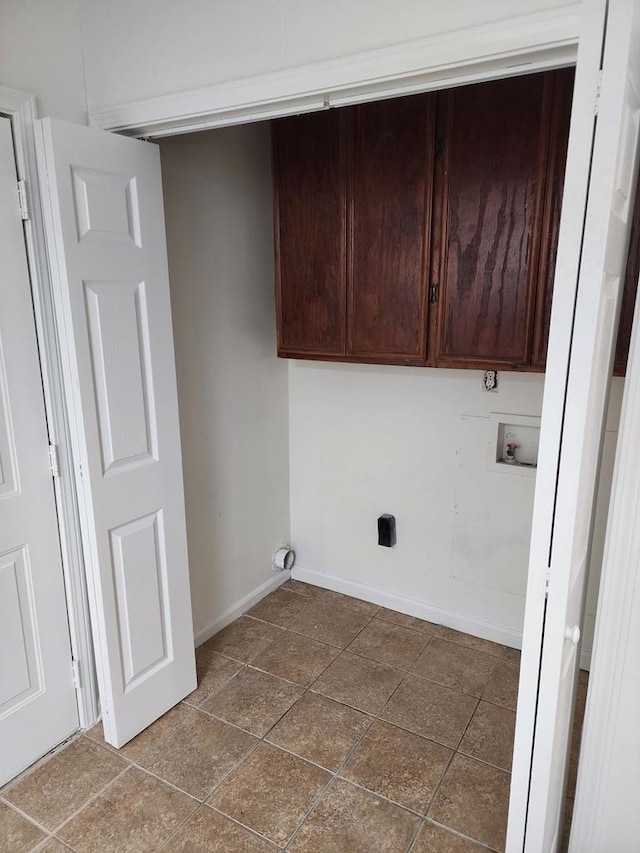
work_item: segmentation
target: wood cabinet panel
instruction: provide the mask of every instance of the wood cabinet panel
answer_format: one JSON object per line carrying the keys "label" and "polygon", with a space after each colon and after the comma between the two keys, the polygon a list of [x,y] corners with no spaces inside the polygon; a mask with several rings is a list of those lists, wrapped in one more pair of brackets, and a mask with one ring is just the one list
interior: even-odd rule
{"label": "wood cabinet panel", "polygon": [[552,72],[485,83],[443,92],[439,95],[439,132],[445,141],[438,195],[440,229],[434,276],[439,288],[438,332],[435,350],[435,363],[444,366],[472,366],[478,363],[525,368],[530,362],[533,316],[549,126]]}
{"label": "wood cabinet panel", "polygon": [[274,222],[276,255],[276,294],[279,355],[304,354],[322,356],[344,356],[346,345],[346,198],[345,181],[346,159],[343,125],[346,117],[344,112],[325,111],[280,120],[273,123]]}
{"label": "wood cabinet panel", "polygon": [[635,204],[631,230],[630,240],[620,316],[616,349],[614,359],[614,375],[625,375],[629,351],[640,268],[640,175],[636,187]]}
{"label": "wood cabinet panel", "polygon": [[532,360],[532,365],[541,369],[545,366],[548,342],[552,299],[564,183],[574,79],[575,75],[574,69],[564,69],[554,74],[550,140],[545,197],[537,299]]}
{"label": "wood cabinet panel", "polygon": [[435,117],[435,96],[428,94],[395,99],[358,106],[353,112],[354,131],[350,175],[350,225],[348,283],[348,355],[359,358],[382,358],[387,362],[424,363],[426,358],[427,262],[429,247]]}
{"label": "wood cabinet panel", "polygon": [[[539,368],[544,368],[546,361],[562,198],[563,192],[574,76],[574,69],[565,69],[554,73],[554,87],[544,220],[539,276],[539,289],[534,328],[535,332],[532,365]],[[623,293],[614,363],[614,373],[620,376],[625,374],[630,341],[640,264],[640,182],[636,191],[635,205]]]}

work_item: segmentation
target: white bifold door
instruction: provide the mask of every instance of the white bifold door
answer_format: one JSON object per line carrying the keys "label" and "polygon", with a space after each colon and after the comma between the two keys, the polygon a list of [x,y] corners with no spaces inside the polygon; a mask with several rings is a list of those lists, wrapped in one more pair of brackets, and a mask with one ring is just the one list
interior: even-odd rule
{"label": "white bifold door", "polygon": [[0,116],[0,238],[2,266],[0,277],[0,786],[69,736],[78,728],[78,712],[72,674],[72,662],[55,499],[48,454],[49,444],[25,242],[17,192],[17,180],[10,119]]}
{"label": "white bifold door", "polygon": [[37,123],[37,144],[47,236],[71,430],[105,739],[116,747],[122,745],[195,688],[196,680],[189,584],[180,441],[159,154],[155,145],[46,118]]}
{"label": "white bifold door", "polygon": [[534,509],[507,846],[507,853],[551,853],[558,850],[580,643],[580,634],[591,545],[595,499],[620,300],[625,271],[637,171],[640,112],[640,0],[585,0],[576,76],[544,392],[541,440]]}

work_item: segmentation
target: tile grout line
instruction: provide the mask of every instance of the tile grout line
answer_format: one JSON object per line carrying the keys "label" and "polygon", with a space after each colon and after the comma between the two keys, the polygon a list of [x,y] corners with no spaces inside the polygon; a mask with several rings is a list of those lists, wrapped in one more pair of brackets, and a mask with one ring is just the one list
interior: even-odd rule
{"label": "tile grout line", "polygon": [[[95,793],[85,800],[82,805],[52,829],[47,828],[33,817],[2,795],[0,799],[7,805],[41,829],[50,837],[55,837],[59,830],[75,817],[87,806],[100,796],[105,790],[131,767],[131,761],[123,756],[120,756],[127,764]],[[34,770],[39,768],[47,763],[49,758],[53,758],[54,755],[61,754],[64,750],[62,748],[47,756],[47,761],[37,762],[38,766],[33,768]],[[64,743],[64,748],[84,737],[83,733],[79,733]],[[100,744],[92,741],[95,746],[111,754],[109,750],[104,747]],[[28,778],[31,774],[31,768],[29,768],[30,772],[16,781],[23,781],[23,778]],[[12,783],[10,790],[14,787]]]}
{"label": "tile grout line", "polygon": [[204,802],[203,806],[235,824],[237,826],[250,833],[260,839],[274,846],[279,850],[284,850],[284,846],[274,841],[261,833],[257,830],[250,827],[234,817],[227,814],[217,807]]}
{"label": "tile grout line", "polygon": [[[515,663],[515,661],[510,661],[504,657],[506,652],[514,647],[510,646],[490,640],[484,640],[484,638],[476,638],[482,641],[490,643],[503,649],[500,653],[473,648],[472,646],[459,642],[454,638],[440,636],[436,630],[442,628],[464,634],[465,632],[439,625],[435,623],[420,619],[420,617],[413,617],[409,616],[408,618],[417,619],[423,622],[427,625],[433,626],[437,632],[429,634],[429,638],[436,638],[473,651],[478,651],[491,656],[506,660],[508,662]],[[388,624],[396,626],[420,635],[424,635],[424,631],[420,628],[404,625],[400,622],[394,621],[390,619],[385,619],[384,616],[380,616],[381,612],[386,609],[383,605],[377,605],[373,604],[373,606],[378,606],[378,611],[372,616]],[[289,589],[285,589],[286,582],[278,589],[290,594],[313,601],[317,601],[321,602],[321,597],[315,597],[308,594]],[[357,612],[364,612],[349,608],[348,604],[344,606]],[[341,593],[336,593],[339,595],[346,595]],[[474,636],[467,633],[466,636]],[[325,588],[318,587],[320,590]],[[255,619],[260,617],[251,617]]]}
{"label": "tile grout line", "polygon": [[[122,770],[77,810],[67,818],[53,831],[44,828],[28,815],[17,808],[0,793],[0,800],[44,832],[47,836],[38,844],[43,845],[81,812],[90,805],[131,768],[135,767],[151,777],[190,797],[195,803],[194,808],[160,845],[164,850],[170,841],[203,805],[219,814],[225,814],[205,801],[220,787],[242,766],[259,747],[263,744],[295,757],[330,774],[330,778],[285,843],[279,849],[288,849],[299,835],[303,826],[338,779],[383,801],[395,806],[419,819],[413,839],[408,843],[407,852],[413,847],[422,827],[427,820],[437,823],[426,816],[433,803],[456,755],[466,755],[458,751],[460,745],[477,711],[480,702],[484,701],[496,707],[505,708],[481,697],[470,697],[476,699],[476,706],[455,748],[450,747],[384,719],[380,715],[409,675],[431,682],[454,692],[462,692],[411,671],[416,662],[414,660],[408,670],[374,659],[349,648],[357,639],[376,619],[386,624],[406,630],[417,636],[426,637],[426,643],[417,656],[416,660],[422,655],[434,638],[474,652],[491,656],[495,661],[483,690],[483,694],[500,661],[516,665],[515,661],[510,661],[503,656],[509,647],[503,647],[500,655],[478,649],[432,633],[427,635],[418,629],[409,628],[380,616],[381,608],[372,613],[365,612],[339,601],[335,603],[340,609],[357,614],[367,620],[345,646],[339,646],[301,633],[295,629],[252,616],[248,612],[238,615],[237,620],[244,616],[248,619],[279,629],[279,634],[247,662],[215,649],[211,649],[216,655],[240,665],[240,669],[218,688],[202,700],[202,704],[221,690],[238,675],[247,668],[260,672],[303,690],[289,708],[281,714],[262,736],[258,736],[235,724],[221,718],[197,705],[190,703],[187,697],[182,703],[193,711],[199,711],[206,717],[214,719],[237,730],[258,738],[250,749],[211,789],[202,800],[197,798],[137,763],[150,750],[145,750],[137,761],[125,757],[118,751],[87,736],[85,731],[78,733],[37,762],[19,778],[29,775],[78,737],[85,737],[91,742],[104,749],[120,756],[128,764]],[[423,815],[389,798],[358,783],[341,776],[352,757],[376,722],[393,726],[451,751],[451,755],[434,793],[427,806]],[[293,751],[267,740],[273,730],[289,712],[307,693],[325,698],[342,706],[354,709],[368,718],[367,724],[352,746],[339,768],[333,772],[317,763],[298,755]],[[372,713],[313,690],[313,686],[333,663],[341,656],[344,651],[361,659],[392,669],[401,675],[399,682],[377,712]],[[329,662],[307,687],[253,665],[253,661],[282,639],[287,633],[306,638],[337,650],[337,654],[333,661]],[[308,596],[293,590],[280,588],[284,592],[316,604],[331,608],[331,603],[323,601],[321,597]],[[274,842],[229,815],[223,815],[229,820],[248,831],[252,834],[273,844]],[[465,756],[471,759],[506,772],[501,768],[471,756]],[[448,831],[465,838],[470,838],[449,827],[444,827]],[[19,779],[11,781],[5,790],[10,791]],[[475,842],[484,846],[482,842]]]}
{"label": "tile grout line", "polygon": [[[52,830],[50,830],[51,834],[57,838],[59,831],[65,827],[85,809],[101,796],[106,790],[122,776],[132,768],[129,762],[126,767],[123,768],[93,795],[83,802],[81,806],[69,815]],[[63,839],[58,839],[64,841],[62,842],[71,848],[71,844]]]}
{"label": "tile grout line", "polygon": [[48,829],[21,809],[0,796],[0,801],[11,810],[27,821],[45,834],[46,838],[37,843],[39,844],[53,836],[53,831]]}
{"label": "tile grout line", "polygon": [[[346,647],[342,646],[335,646],[331,643],[312,637],[302,634],[290,626],[282,625],[278,624],[277,627],[282,628],[284,632],[290,633],[323,643],[333,648],[339,648],[338,656],[326,666],[308,686],[301,685],[262,669],[258,666],[255,666],[252,662],[275,643],[282,639],[282,635],[274,641],[245,665],[276,678],[282,678],[282,680],[295,686],[302,687],[303,692],[294,704],[302,699],[306,693],[310,693],[321,696],[349,708],[353,708],[361,713],[365,713],[370,719],[369,723],[353,746],[340,768],[332,774],[332,777],[325,788],[316,799],[292,835],[287,843],[287,847],[293,842],[301,830],[302,826],[324,797],[330,787],[334,784],[337,779],[343,779],[346,783],[351,784],[358,788],[379,798],[416,816],[419,820],[414,838],[411,842],[407,850],[413,845],[422,826],[427,819],[426,814],[431,806],[437,794],[452,761],[456,754],[464,755],[464,753],[458,753],[458,749],[463,738],[474,717],[487,685],[497,666],[499,661],[504,659],[504,653],[508,647],[502,647],[502,652],[498,655],[478,649],[473,648],[461,643],[457,643],[449,638],[442,638],[435,634],[428,635],[424,646],[419,653],[418,658],[423,653],[434,637],[439,639],[444,642],[461,647],[473,652],[479,652],[490,656],[495,659],[494,663],[483,690],[483,694],[479,697],[474,696],[469,698],[476,699],[476,705],[472,714],[460,737],[456,748],[444,747],[451,750],[451,755],[434,794],[426,808],[425,814],[421,815],[394,801],[377,792],[371,790],[350,780],[345,779],[340,775],[345,768],[354,752],[358,749],[362,741],[373,725],[377,721],[382,722],[388,725],[397,725],[379,717],[381,712],[404,681],[407,675],[411,674],[420,678],[425,678],[412,670],[412,668],[404,669],[360,654],[356,651],[351,649],[351,647],[358,637],[378,616],[380,609],[377,612],[372,614],[366,623],[350,641]],[[313,685],[332,664],[344,651],[368,661],[372,661],[400,672],[402,675],[400,682],[377,713],[363,712],[361,708],[357,708],[353,706],[312,690]],[[286,748],[267,740],[268,736],[275,727],[286,715],[291,708],[289,708],[285,713],[281,715],[269,730],[261,737],[261,742],[268,744],[296,757],[329,773],[328,769]],[[326,604],[327,603],[309,596],[303,596],[291,590],[284,590],[285,592],[307,598],[313,602]],[[411,631],[415,634],[424,637],[424,633],[401,625],[399,627]],[[430,742],[443,746],[436,741],[426,738],[422,735],[417,735]],[[424,679],[430,681],[446,688],[451,689],[448,685],[443,685],[430,679]],[[262,620],[257,617],[249,617],[266,623],[272,625],[277,624]],[[476,759],[472,756],[467,756],[472,759],[494,766],[480,759]],[[354,612],[363,613],[354,608],[347,608]],[[390,621],[382,620],[391,625],[397,624]],[[456,831],[447,827],[448,830],[458,834]],[[406,730],[415,735],[419,733]],[[397,726],[399,729],[404,730],[402,726]],[[244,760],[247,760],[249,756],[246,756]],[[414,660],[412,666],[416,665]],[[240,827],[245,825],[239,823]]]}
{"label": "tile grout line", "polygon": [[[242,671],[247,668],[264,673],[301,689],[302,693],[286,711],[282,714],[276,720],[258,740],[247,754],[231,769],[225,775],[211,790],[201,802],[201,804],[213,809],[249,831],[254,833],[272,843],[273,841],[258,833],[250,827],[225,814],[218,809],[206,802],[218,788],[222,786],[232,774],[236,772],[250,757],[258,748],[261,743],[285,753],[327,772],[331,773],[331,777],[321,792],[314,800],[286,843],[287,848],[297,837],[303,825],[325,796],[338,779],[342,779],[346,783],[351,785],[407,812],[415,816],[418,820],[415,836],[407,849],[413,844],[426,818],[426,814],[437,794],[444,778],[454,757],[457,753],[457,748],[444,747],[451,750],[451,755],[434,793],[427,806],[424,814],[420,814],[385,796],[353,781],[345,779],[341,775],[355,751],[359,748],[364,738],[376,721],[390,725],[396,725],[380,718],[380,714],[389,701],[405,680],[407,675],[418,675],[407,670],[377,661],[352,651],[349,653],[362,659],[383,665],[400,673],[403,677],[379,710],[374,714],[325,696],[312,690],[313,684],[319,680],[322,675],[343,652],[349,651],[349,647],[357,638],[371,623],[376,618],[374,613],[345,647],[337,647],[329,643],[324,643],[332,648],[339,648],[338,655],[314,679],[310,685],[304,686],[261,669],[253,664],[258,657],[276,643],[280,641],[286,633],[291,633],[297,636],[306,636],[288,627],[280,625],[274,626],[282,629],[282,633],[248,661],[244,662],[219,652],[215,653],[241,664],[241,669],[230,678],[217,690],[211,695],[214,695],[225,686]],[[354,743],[350,751],[338,769],[334,772],[330,771],[325,767],[299,755],[293,751],[267,740],[272,731],[298,701],[302,699],[307,693],[318,695],[365,714],[369,719],[368,724],[359,737]],[[189,706],[205,715],[216,719],[241,731],[246,732],[247,730],[225,720],[199,706]],[[476,699],[476,705],[470,719],[458,741],[458,747],[474,716],[480,701],[479,697],[470,697]],[[426,642],[418,657],[423,653],[433,638],[433,635],[428,637]],[[440,746],[445,746],[422,735],[417,736]],[[275,624],[253,617],[247,617],[260,621],[273,627]],[[496,660],[492,669],[492,674],[500,658],[492,655]],[[193,816],[193,811],[183,822],[181,826]],[[310,639],[320,643],[324,642],[311,637]],[[180,828],[176,828],[171,838],[178,832]],[[258,737],[252,732],[248,732],[251,736]],[[447,685],[439,685],[449,689]],[[416,731],[409,733],[417,735]],[[401,726],[397,728],[404,730]],[[471,649],[469,651],[479,651]],[[168,839],[164,844],[168,844]],[[431,679],[424,680],[433,681]],[[438,684],[440,682],[432,682]]]}
{"label": "tile grout line", "polygon": [[5,795],[9,792],[21,782],[30,776],[42,766],[43,766],[52,758],[63,751],[82,734],[82,730],[78,730],[64,740],[23,770],[15,777],[10,780],[0,787],[0,799],[6,799]]}
{"label": "tile grout line", "polygon": [[322,791],[313,802],[289,838],[284,849],[289,851],[290,845],[294,843],[308,819],[323,799],[330,789],[340,777],[340,773],[344,770],[353,755],[360,745],[365,736],[369,731],[374,722],[374,718],[370,717],[368,723],[349,751],[347,755],[337,769],[333,771],[331,777]]}

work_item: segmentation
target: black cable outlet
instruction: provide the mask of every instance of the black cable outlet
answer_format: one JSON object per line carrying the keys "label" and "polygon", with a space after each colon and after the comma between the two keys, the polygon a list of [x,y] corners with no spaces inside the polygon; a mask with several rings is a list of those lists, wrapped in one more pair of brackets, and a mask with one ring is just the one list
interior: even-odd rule
{"label": "black cable outlet", "polygon": [[387,547],[393,547],[396,543],[396,521],[394,516],[389,514],[383,514],[378,519],[378,544]]}

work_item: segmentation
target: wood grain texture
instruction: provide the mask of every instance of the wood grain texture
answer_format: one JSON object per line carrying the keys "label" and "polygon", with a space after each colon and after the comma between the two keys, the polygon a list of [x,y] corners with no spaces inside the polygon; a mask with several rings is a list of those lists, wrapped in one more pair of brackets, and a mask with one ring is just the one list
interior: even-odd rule
{"label": "wood grain texture", "polygon": [[484,363],[494,366],[524,368],[530,364],[533,313],[537,274],[552,89],[552,72],[485,83],[442,92],[439,101],[439,131],[444,137],[439,221],[441,225],[438,283],[440,292],[435,362],[442,366],[478,366]]}
{"label": "wood grain texture", "polygon": [[355,108],[349,194],[350,228],[348,275],[348,354],[355,357],[377,357],[391,363],[426,363],[427,262],[429,245],[435,118],[435,95],[427,94],[366,104]]}
{"label": "wood grain texture", "polygon": [[623,290],[617,341],[614,360],[614,375],[625,376],[631,336],[640,268],[640,180],[637,181],[636,191],[624,286]]}
{"label": "wood grain texture", "polygon": [[532,365],[543,369],[546,362],[553,290],[563,194],[573,88],[575,73],[574,69],[564,69],[554,73],[552,114],[544,208],[536,306],[532,360]]}
{"label": "wood grain texture", "polygon": [[272,123],[272,144],[274,187],[274,214],[278,351],[280,355],[305,354],[336,356],[345,355],[346,333],[346,221],[344,125],[346,114],[343,110],[315,113],[278,120]]}

